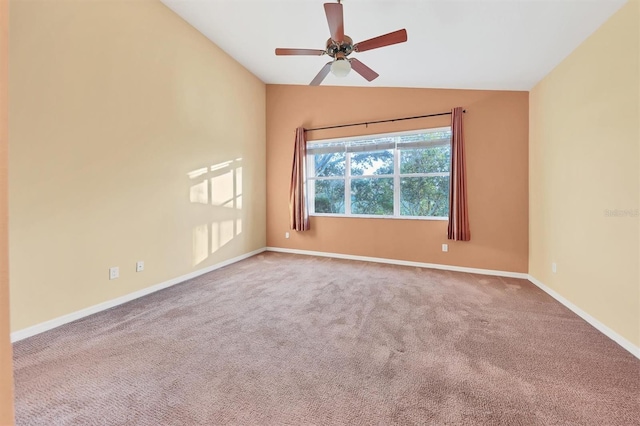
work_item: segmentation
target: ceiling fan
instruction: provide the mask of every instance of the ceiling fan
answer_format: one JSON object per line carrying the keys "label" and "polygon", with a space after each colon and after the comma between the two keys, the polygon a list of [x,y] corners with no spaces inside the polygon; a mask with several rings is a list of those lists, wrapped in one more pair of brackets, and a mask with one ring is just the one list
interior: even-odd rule
{"label": "ceiling fan", "polygon": [[367,80],[371,81],[378,77],[377,73],[357,59],[347,57],[354,52],[362,52],[407,41],[407,31],[403,29],[354,44],[351,38],[344,34],[343,13],[343,7],[340,0],[336,3],[325,3],[324,7],[330,31],[331,37],[327,40],[325,50],[309,49],[275,48],[275,55],[304,55],[317,56],[328,55],[334,59],[327,63],[310,83],[313,87],[319,85],[330,72],[339,77],[344,77],[353,69]]}

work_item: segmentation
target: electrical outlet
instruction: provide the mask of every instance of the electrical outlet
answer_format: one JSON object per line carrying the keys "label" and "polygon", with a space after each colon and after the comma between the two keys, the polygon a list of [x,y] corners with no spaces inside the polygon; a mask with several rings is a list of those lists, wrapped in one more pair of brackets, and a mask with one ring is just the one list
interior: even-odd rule
{"label": "electrical outlet", "polygon": [[557,265],[554,261],[551,265],[552,272],[555,273],[557,272]]}
{"label": "electrical outlet", "polygon": [[140,261],[136,262],[136,272],[140,272],[144,270],[144,261]]}
{"label": "electrical outlet", "polygon": [[442,252],[448,252],[448,244],[442,244]]}
{"label": "electrical outlet", "polygon": [[290,236],[289,232],[285,232],[285,238],[288,239],[290,238]]}
{"label": "electrical outlet", "polygon": [[111,280],[119,278],[119,267],[113,267],[109,268],[109,279]]}

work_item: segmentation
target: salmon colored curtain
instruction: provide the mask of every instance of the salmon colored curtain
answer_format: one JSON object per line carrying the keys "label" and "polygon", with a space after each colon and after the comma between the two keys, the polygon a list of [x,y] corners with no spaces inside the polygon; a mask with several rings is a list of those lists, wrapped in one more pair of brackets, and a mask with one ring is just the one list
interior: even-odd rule
{"label": "salmon colored curtain", "polygon": [[466,172],[463,127],[463,108],[457,107],[452,110],[452,120],[451,125],[452,133],[451,148],[450,189],[448,239],[453,240],[470,241],[470,234],[467,201]]}
{"label": "salmon colored curtain", "polygon": [[292,172],[291,178],[289,207],[290,217],[290,229],[298,231],[305,231],[310,229],[306,191],[306,135],[303,127],[298,127],[296,131]]}

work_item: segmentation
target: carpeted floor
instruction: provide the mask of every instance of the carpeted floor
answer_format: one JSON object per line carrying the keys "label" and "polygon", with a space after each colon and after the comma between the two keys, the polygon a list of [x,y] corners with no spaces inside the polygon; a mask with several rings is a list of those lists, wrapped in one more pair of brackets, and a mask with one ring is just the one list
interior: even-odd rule
{"label": "carpeted floor", "polygon": [[204,425],[227,424],[252,425],[446,425],[640,425],[640,362],[527,281],[443,271],[272,253],[264,253],[201,277],[15,344],[16,415],[18,425]]}

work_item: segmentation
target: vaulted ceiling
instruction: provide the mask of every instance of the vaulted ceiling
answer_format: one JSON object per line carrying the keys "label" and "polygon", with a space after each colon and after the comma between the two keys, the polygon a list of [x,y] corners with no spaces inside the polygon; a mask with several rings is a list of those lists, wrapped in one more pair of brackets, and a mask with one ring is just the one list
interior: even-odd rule
{"label": "vaulted ceiling", "polygon": [[[379,73],[380,77],[370,83],[354,72],[342,79],[329,74],[323,85],[449,88],[515,90],[529,90],[624,4],[625,0],[482,0],[466,1],[444,0],[343,0],[345,34],[357,42],[403,28],[408,30],[408,42],[352,55]],[[309,56],[275,56],[274,49],[280,47],[324,49],[329,33],[322,0],[161,0],[170,8],[266,83],[279,84],[308,84],[330,58]]]}

